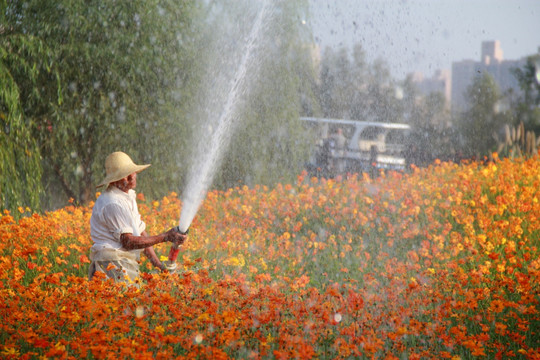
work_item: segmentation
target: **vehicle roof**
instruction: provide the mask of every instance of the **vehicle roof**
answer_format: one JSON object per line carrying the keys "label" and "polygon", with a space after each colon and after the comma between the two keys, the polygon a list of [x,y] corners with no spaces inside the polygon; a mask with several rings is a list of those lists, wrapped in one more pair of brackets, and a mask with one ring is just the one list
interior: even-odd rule
{"label": "vehicle roof", "polygon": [[300,117],[300,120],[318,123],[340,124],[347,125],[360,126],[364,127],[369,126],[382,128],[395,129],[410,129],[410,125],[406,124],[398,123],[393,123],[375,122],[355,120],[339,119],[324,118],[308,117]]}

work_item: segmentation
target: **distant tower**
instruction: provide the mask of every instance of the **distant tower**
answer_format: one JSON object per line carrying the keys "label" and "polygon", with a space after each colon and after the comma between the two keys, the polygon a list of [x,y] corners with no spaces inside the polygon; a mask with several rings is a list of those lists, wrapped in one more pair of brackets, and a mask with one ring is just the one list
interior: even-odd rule
{"label": "distant tower", "polygon": [[492,64],[499,63],[503,62],[503,52],[500,46],[500,42],[497,40],[493,41],[486,41],[482,42],[481,49],[481,61],[483,65],[488,66]]}

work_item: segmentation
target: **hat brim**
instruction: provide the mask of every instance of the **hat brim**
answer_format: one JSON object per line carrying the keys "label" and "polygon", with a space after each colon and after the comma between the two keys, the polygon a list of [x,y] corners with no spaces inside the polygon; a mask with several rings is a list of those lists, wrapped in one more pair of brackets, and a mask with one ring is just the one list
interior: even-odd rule
{"label": "hat brim", "polygon": [[144,170],[150,166],[152,164],[138,165],[133,164],[133,165],[119,171],[108,176],[98,185],[95,187],[98,188],[103,186],[107,186],[111,183],[122,179],[134,173],[138,173]]}

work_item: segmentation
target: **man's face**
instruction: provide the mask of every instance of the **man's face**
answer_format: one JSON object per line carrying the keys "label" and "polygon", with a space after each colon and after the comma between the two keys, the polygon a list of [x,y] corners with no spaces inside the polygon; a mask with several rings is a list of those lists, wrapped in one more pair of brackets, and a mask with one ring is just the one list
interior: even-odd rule
{"label": "man's face", "polygon": [[126,178],[127,181],[126,186],[128,190],[131,189],[135,189],[136,187],[136,182],[137,174],[135,173],[133,173],[127,177]]}

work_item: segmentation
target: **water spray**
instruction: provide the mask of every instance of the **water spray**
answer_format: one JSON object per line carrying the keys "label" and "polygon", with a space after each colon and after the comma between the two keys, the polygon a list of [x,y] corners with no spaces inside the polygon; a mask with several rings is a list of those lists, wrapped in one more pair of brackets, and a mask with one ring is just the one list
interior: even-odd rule
{"label": "water spray", "polygon": [[[205,148],[199,152],[205,156],[192,167],[188,183],[183,192],[183,203],[177,231],[182,234],[186,234],[213,180],[214,174],[224,152],[223,148],[227,146],[235,124],[237,107],[240,95],[246,92],[248,85],[245,79],[248,68],[253,65],[252,52],[262,27],[271,2],[266,0],[258,13],[245,44],[245,50],[235,74],[229,83],[226,101],[216,126],[209,139],[207,138],[199,144]],[[176,260],[179,253],[179,245],[173,245],[170,250],[167,265],[176,268]]]}

